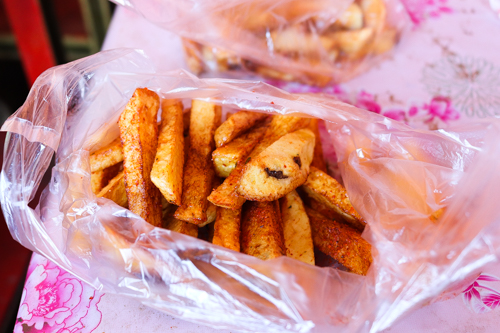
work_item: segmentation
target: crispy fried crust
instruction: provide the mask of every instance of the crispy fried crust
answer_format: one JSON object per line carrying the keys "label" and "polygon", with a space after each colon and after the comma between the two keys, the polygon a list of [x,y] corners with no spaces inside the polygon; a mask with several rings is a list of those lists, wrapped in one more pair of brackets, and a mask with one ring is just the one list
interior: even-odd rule
{"label": "crispy fried crust", "polygon": [[341,15],[338,20],[333,25],[342,29],[352,30],[361,29],[363,26],[363,13],[359,5],[353,2]]}
{"label": "crispy fried crust", "polygon": [[90,162],[91,172],[95,172],[109,167],[119,163],[123,161],[122,144],[121,146],[120,138],[118,138],[107,146],[100,149],[90,154]]}
{"label": "crispy fried crust", "polygon": [[233,210],[221,207],[217,207],[217,217],[214,226],[213,236],[212,243],[216,245],[222,246],[235,251],[240,252],[240,231],[241,209]]}
{"label": "crispy fried crust", "polygon": [[315,143],[313,159],[311,163],[311,167],[315,167],[324,172],[327,172],[326,163],[324,159],[321,138],[319,130],[319,122],[324,120],[322,120],[316,118],[312,119],[308,128],[314,133],[315,137]]}
{"label": "crispy fried crust", "polygon": [[161,193],[151,181],[150,174],[154,161],[156,152],[158,131],[157,124],[157,115],[160,101],[158,95],[152,91],[144,88],[137,88],[119,119],[120,135],[123,148],[124,162],[124,175],[128,201],[129,209],[136,214],[140,216],[152,225],[157,227],[161,226]]}
{"label": "crispy fried crust", "polygon": [[302,129],[285,135],[271,145],[257,156],[249,161],[246,165],[240,180],[238,190],[238,194],[248,200],[259,201],[271,201],[279,199],[305,182],[309,172],[309,167],[312,160],[314,150],[315,138],[314,133],[308,129]]}
{"label": "crispy fried crust", "polygon": [[306,212],[309,217],[314,245],[321,251],[329,255],[354,273],[362,275],[366,275],[372,261],[371,250],[370,244],[362,238],[358,231],[348,226],[326,218],[317,212],[311,209],[306,207]]}
{"label": "crispy fried crust", "polygon": [[312,240],[310,223],[303,204],[302,201],[296,191],[294,190],[279,200],[281,209],[281,214],[283,225],[283,230],[286,253],[287,256],[313,265],[315,264],[313,240]]}
{"label": "crispy fried crust", "polygon": [[183,172],[184,161],[183,112],[182,103],[165,100],[162,103],[162,118],[158,142],[158,146],[155,159],[151,173],[151,180],[160,190],[167,201],[176,205],[180,205],[182,196]]}
{"label": "crispy fried crust", "polygon": [[109,182],[107,186],[102,189],[97,195],[97,197],[101,197],[109,199],[113,201],[117,204],[125,208],[128,208],[128,202],[126,190],[125,188],[124,173],[125,172],[121,171]]}
{"label": "crispy fried crust", "polygon": [[109,181],[119,173],[122,167],[121,163],[116,164],[101,170],[95,171],[91,173],[91,189],[94,194],[98,194],[109,182]]}
{"label": "crispy fried crust", "polygon": [[235,139],[223,146],[218,148],[212,153],[212,157],[216,173],[220,177],[227,178],[239,162],[243,162],[247,156],[258,143],[265,133],[267,123],[263,122],[252,129],[247,133]]}
{"label": "crispy fried crust", "polygon": [[179,220],[173,217],[170,217],[165,220],[162,226],[163,228],[197,238],[198,236],[198,226],[194,224]]}
{"label": "crispy fried crust", "polygon": [[184,170],[182,201],[181,205],[174,214],[175,218],[188,222],[196,224],[201,224],[207,221],[207,213],[208,203],[207,198],[212,188],[212,182],[215,174],[211,160],[211,156],[214,146],[214,141],[213,136],[216,128],[220,122],[221,114],[221,107],[214,104],[193,99],[191,111],[191,117],[189,133],[189,151]]}
{"label": "crispy fried crust", "polygon": [[362,217],[356,212],[349,199],[346,189],[332,177],[318,169],[313,167],[311,167],[309,175],[302,188],[310,197],[314,199],[339,213],[346,221],[356,229],[363,230],[366,223]]}
{"label": "crispy fried crust", "polygon": [[281,217],[279,210],[279,204],[276,200],[272,202],[248,202],[242,213],[241,232],[241,252],[254,256],[260,259],[265,260],[276,258],[286,254],[285,250]]}
{"label": "crispy fried crust", "polygon": [[[268,147],[284,135],[286,134],[308,126],[311,119],[299,117],[277,115],[272,118],[271,122],[267,127],[266,132],[261,140],[252,151],[246,161],[248,161],[259,154]],[[240,163],[225,180],[222,185],[212,192],[208,198],[209,201],[218,206],[233,209],[241,208],[245,201],[246,200],[238,195],[237,190],[242,172],[244,167],[244,163]]]}
{"label": "crispy fried crust", "polygon": [[225,121],[222,125],[218,127],[215,133],[215,142],[217,148],[222,146],[228,143],[252,127],[258,122],[264,120],[268,115],[264,113],[251,112],[247,111],[239,111],[234,114]]}
{"label": "crispy fried crust", "polygon": [[386,23],[387,10],[385,4],[383,0],[361,0],[361,8],[364,14],[364,22],[366,27],[374,28],[377,34],[381,31]]}

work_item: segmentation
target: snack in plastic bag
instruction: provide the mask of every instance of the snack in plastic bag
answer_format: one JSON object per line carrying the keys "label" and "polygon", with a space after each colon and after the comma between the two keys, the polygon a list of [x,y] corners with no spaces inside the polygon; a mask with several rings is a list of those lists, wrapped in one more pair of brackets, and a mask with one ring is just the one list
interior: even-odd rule
{"label": "snack in plastic bag", "polygon": [[313,1],[287,0],[278,2],[267,0],[199,1],[169,1],[157,2],[149,0],[144,2],[114,0],[120,4],[132,8],[153,22],[182,36],[188,66],[193,73],[237,73],[256,74],[263,77],[288,81],[297,81],[312,85],[323,86],[332,81],[336,83],[346,81],[359,74],[374,64],[380,56],[394,48],[407,21],[403,7],[398,0],[317,0]]}
{"label": "snack in plastic bag", "polygon": [[[112,50],[48,70],[37,79],[25,103],[1,128],[8,132],[0,186],[0,201],[11,235],[23,245],[42,254],[82,280],[103,291],[133,297],[146,305],[185,319],[214,327],[264,332],[287,331],[380,331],[410,311],[436,300],[444,292],[453,292],[473,279],[482,266],[497,259],[500,246],[500,214],[495,200],[500,184],[499,120],[495,119],[473,123],[453,130],[427,131],[415,130],[403,124],[323,96],[293,95],[259,82],[196,78],[185,72],[156,73],[140,50]],[[164,99],[186,102],[194,98],[230,109],[287,115],[303,119],[305,115],[324,119],[337,156],[345,187],[352,205],[367,224],[361,236],[371,244],[373,260],[366,277],[335,269],[317,267],[285,256],[265,261],[169,230],[154,227],[139,216],[108,199],[98,197],[91,190],[90,152],[110,145],[119,134],[118,120],[137,87],[146,87]],[[44,190],[36,210],[28,206],[55,151],[57,152],[50,185]],[[364,262],[352,262],[362,270]],[[187,225],[177,224],[178,231]],[[269,207],[256,207],[270,212]]]}

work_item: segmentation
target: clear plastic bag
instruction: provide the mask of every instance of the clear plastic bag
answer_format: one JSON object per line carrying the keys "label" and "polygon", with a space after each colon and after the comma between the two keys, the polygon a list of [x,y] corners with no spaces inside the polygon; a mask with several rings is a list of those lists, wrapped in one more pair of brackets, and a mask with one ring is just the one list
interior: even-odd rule
{"label": "clear plastic bag", "polygon": [[317,0],[313,1],[291,0],[273,1],[267,0],[193,1],[155,1],[113,0],[117,3],[135,10],[151,21],[183,37],[188,67],[196,74],[209,73],[216,76],[227,75],[247,76],[252,73],[269,78],[323,86],[332,81],[336,83],[346,81],[365,71],[398,43],[401,32],[408,21],[404,8],[398,0]]}
{"label": "clear plastic bag", "polygon": [[[80,279],[105,292],[133,297],[147,305],[187,320],[215,327],[254,332],[305,331],[334,332],[378,331],[389,326],[407,312],[436,300],[445,292],[454,292],[476,275],[483,265],[496,260],[500,241],[500,215],[496,201],[500,184],[500,120],[482,121],[448,131],[419,131],[395,121],[324,96],[290,94],[260,82],[219,79],[199,79],[184,71],[156,73],[142,51],[120,49],[108,51],[48,70],[37,79],[24,105],[3,124],[2,130],[8,132],[1,178],[1,205],[12,236],[24,246],[45,256]],[[284,114],[298,113],[325,119],[335,148],[342,176],[354,207],[369,223],[363,235],[372,245],[374,261],[366,277],[330,268],[315,267],[285,257],[264,261],[164,229],[154,228],[136,215],[106,199],[97,199],[90,189],[89,150],[105,145],[118,135],[117,119],[136,87],[148,87],[164,98],[211,100],[226,107]],[[54,152],[58,152],[50,184],[43,192],[36,210],[28,207]],[[445,210],[437,222],[433,213]]]}

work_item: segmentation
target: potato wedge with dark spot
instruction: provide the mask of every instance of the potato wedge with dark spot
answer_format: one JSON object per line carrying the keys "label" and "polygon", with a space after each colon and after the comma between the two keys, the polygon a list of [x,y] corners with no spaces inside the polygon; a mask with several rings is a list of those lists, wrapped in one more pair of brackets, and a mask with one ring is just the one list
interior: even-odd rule
{"label": "potato wedge with dark spot", "polygon": [[259,201],[271,201],[279,199],[305,182],[309,173],[309,169],[313,156],[315,141],[314,133],[308,129],[302,129],[283,136],[254,158],[247,163],[240,179],[238,190],[238,194],[248,200]]}

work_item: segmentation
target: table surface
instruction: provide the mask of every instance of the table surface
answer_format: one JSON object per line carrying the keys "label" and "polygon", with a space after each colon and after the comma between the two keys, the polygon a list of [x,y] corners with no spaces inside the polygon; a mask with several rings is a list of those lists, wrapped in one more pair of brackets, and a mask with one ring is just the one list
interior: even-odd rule
{"label": "table surface", "polygon": [[[485,0],[426,1],[408,0],[415,26],[406,33],[396,51],[384,62],[351,81],[338,86],[319,89],[293,84],[280,85],[290,91],[331,93],[353,104],[406,122],[415,127],[440,128],[453,124],[496,115],[495,110],[500,110],[500,38],[491,38],[500,34],[500,20]],[[156,332],[172,331],[183,332],[224,332],[184,321],[147,307],[132,299],[111,294],[100,293],[35,253],[31,261],[15,328],[15,332]],[[475,291],[481,295],[483,285],[493,289],[500,288],[500,281],[493,276],[500,276],[500,265],[492,265],[485,268],[484,275],[470,291],[452,299],[432,304],[414,312],[383,332],[387,333],[406,332],[498,332],[497,324],[500,320],[500,311],[482,305],[480,298],[466,298]],[[186,67],[179,38],[173,34],[159,28],[129,10],[117,7],[103,48],[129,47],[144,49],[160,71]]]}

